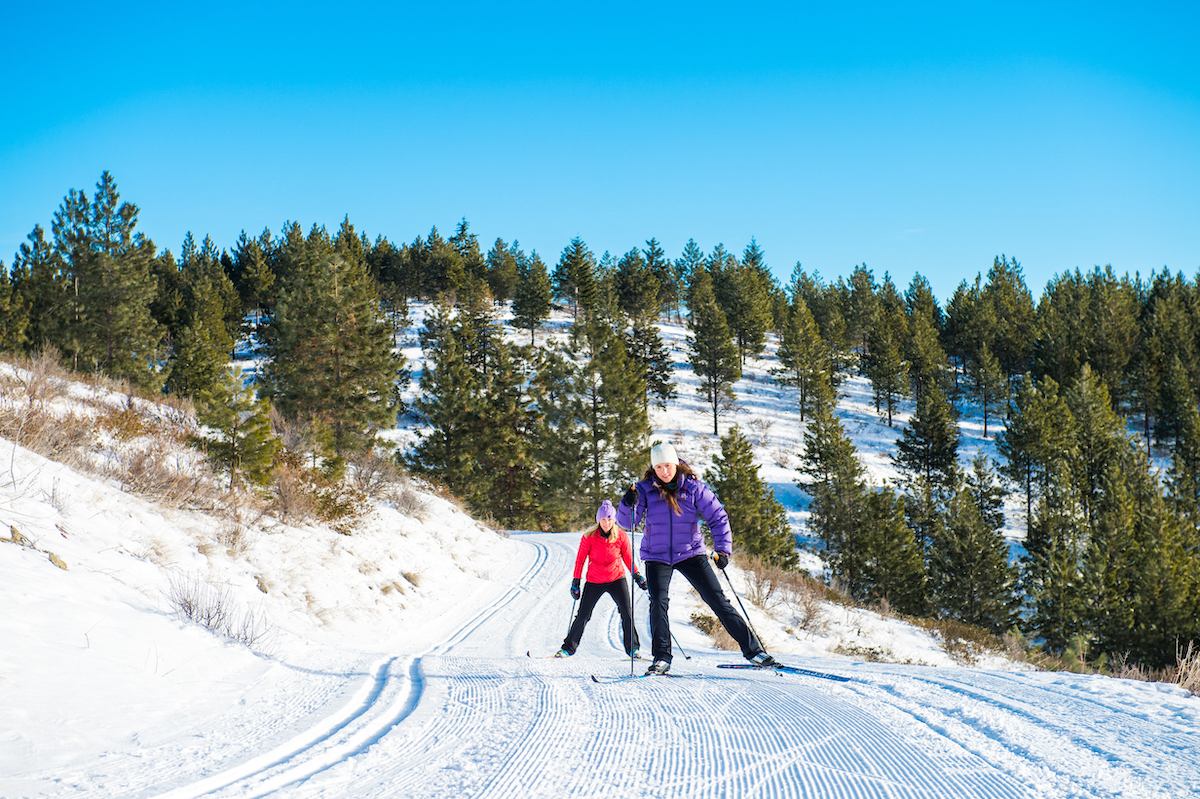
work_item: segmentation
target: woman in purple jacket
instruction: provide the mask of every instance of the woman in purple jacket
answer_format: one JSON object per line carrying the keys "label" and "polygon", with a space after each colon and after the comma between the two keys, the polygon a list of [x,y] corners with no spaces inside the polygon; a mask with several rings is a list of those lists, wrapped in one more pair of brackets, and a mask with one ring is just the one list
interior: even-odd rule
{"label": "woman in purple jacket", "polygon": [[715,551],[713,558],[719,568],[724,569],[732,552],[732,535],[726,511],[712,490],[700,480],[686,463],[681,462],[671,443],[656,444],[651,451],[651,465],[640,482],[631,486],[622,499],[617,514],[618,525],[631,531],[644,519],[645,529],[640,548],[649,594],[653,662],[647,671],[648,675],[669,673],[672,658],[671,637],[668,616],[668,590],[673,572],[680,571],[740,646],[743,656],[760,666],[767,667],[775,665],[745,621],[735,610],[722,590],[708,561],[700,522],[704,520],[712,534]]}

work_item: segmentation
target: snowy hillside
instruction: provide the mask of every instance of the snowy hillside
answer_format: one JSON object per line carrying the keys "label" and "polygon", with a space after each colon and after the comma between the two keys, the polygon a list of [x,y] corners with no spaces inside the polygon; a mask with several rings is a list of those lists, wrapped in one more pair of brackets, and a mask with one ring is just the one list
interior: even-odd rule
{"label": "snowy hillside", "polygon": [[[673,677],[599,686],[588,677],[629,675],[611,602],[601,604],[574,659],[545,659],[560,644],[572,606],[567,591],[577,535],[515,532],[506,538],[475,523],[445,500],[427,493],[374,501],[351,535],[235,508],[155,501],[31,452],[16,435],[1,442],[0,576],[0,797],[294,796],[299,797],[468,797],[559,796],[650,797],[1178,797],[1192,795],[1200,777],[1200,700],[1173,686],[1031,671],[991,655],[964,669],[923,630],[862,610],[824,604],[819,626],[797,631],[781,613],[768,613],[750,603],[744,574],[730,569],[758,633],[779,659],[850,681],[717,669],[741,658],[719,650],[689,620],[701,608],[682,584],[672,592],[672,624],[686,658],[677,654]],[[755,362],[736,387],[743,407],[736,417],[755,443],[762,471],[802,531],[804,497],[792,483],[802,435],[790,393],[767,380],[765,362]],[[703,472],[720,448],[687,371],[681,327],[663,329],[677,355],[680,399],[670,412],[654,414],[655,436],[670,440]],[[904,422],[890,429],[875,416],[865,385],[851,381],[840,411],[874,479],[889,477],[888,451]],[[94,415],[131,405],[117,391],[70,383],[41,401],[55,414]],[[215,635],[179,615],[180,596],[225,605],[251,646]],[[129,460],[143,441],[102,431],[92,451],[101,459]],[[8,373],[5,412],[31,401],[21,373]],[[964,457],[989,446],[966,422]],[[185,473],[196,456],[180,444],[167,455]],[[867,663],[837,651],[885,652],[892,663]],[[645,637],[645,595],[638,593],[636,611]],[[399,442],[412,441],[413,429],[390,433]],[[421,353],[408,338],[410,362]]]}

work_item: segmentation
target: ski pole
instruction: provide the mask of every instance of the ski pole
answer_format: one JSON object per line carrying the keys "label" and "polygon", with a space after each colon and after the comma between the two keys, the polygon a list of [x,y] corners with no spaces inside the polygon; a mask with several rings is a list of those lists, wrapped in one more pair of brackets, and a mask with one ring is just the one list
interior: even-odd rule
{"label": "ski pole", "polygon": [[574,619],[577,600],[574,597],[572,601],[572,606],[570,615],[568,619],[568,628],[567,635],[569,636],[571,627],[572,627]]}
{"label": "ski pole", "polygon": [[759,642],[760,648],[762,645],[762,639],[758,635],[751,622],[748,614],[727,573],[723,567],[719,569],[725,577],[730,588],[741,609],[742,613],[746,620],[748,626],[755,637]]}
{"label": "ski pole", "polygon": [[632,557],[632,541],[631,543],[630,594],[629,625],[629,639],[627,643],[630,656],[631,677],[635,675],[635,656],[634,639],[636,635],[636,615],[634,610],[635,604],[635,585],[633,564]]}
{"label": "ski pole", "polygon": [[673,632],[671,632],[671,636],[674,642],[675,646],[684,656],[686,660],[691,660],[690,655],[687,654],[679,643],[678,640]]}

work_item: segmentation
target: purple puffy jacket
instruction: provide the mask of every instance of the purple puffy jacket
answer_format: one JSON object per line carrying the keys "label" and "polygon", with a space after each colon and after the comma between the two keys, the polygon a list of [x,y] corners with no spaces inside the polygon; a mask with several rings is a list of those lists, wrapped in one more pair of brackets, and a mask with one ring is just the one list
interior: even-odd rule
{"label": "purple puffy jacket", "polygon": [[707,524],[712,534],[716,551],[732,555],[732,535],[726,512],[714,492],[696,477],[681,475],[682,482],[675,495],[681,512],[677,515],[667,502],[662,489],[657,488],[653,478],[644,479],[637,484],[637,502],[632,509],[622,501],[617,507],[617,523],[626,530],[633,530],[644,517],[647,525],[638,551],[642,560],[674,564],[707,552],[700,524],[701,519]]}

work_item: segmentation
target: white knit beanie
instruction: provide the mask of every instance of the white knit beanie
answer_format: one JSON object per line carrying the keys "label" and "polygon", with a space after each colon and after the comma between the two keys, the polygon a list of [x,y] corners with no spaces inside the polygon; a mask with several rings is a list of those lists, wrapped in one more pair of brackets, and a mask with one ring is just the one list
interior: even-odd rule
{"label": "white knit beanie", "polygon": [[669,443],[658,443],[652,448],[650,455],[652,467],[665,463],[679,464],[679,459],[677,453],[673,445]]}

